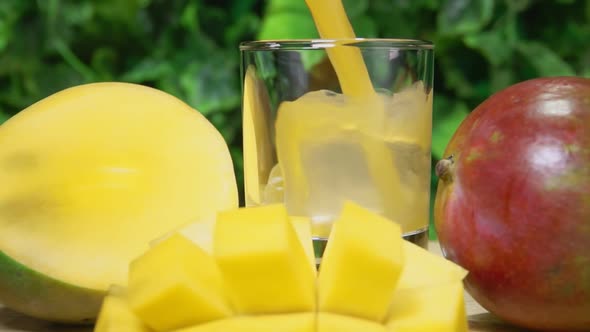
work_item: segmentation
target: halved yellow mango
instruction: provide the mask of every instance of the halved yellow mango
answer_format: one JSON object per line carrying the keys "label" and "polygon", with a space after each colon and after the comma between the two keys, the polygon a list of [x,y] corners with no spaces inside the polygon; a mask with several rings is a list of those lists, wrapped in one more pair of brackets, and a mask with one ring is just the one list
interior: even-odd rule
{"label": "halved yellow mango", "polygon": [[[130,261],[145,250],[149,241],[172,229],[191,221],[214,216],[217,211],[238,207],[237,187],[229,151],[221,135],[204,116],[173,96],[145,86],[123,83],[95,83],[70,88],[48,97],[22,111],[0,126],[0,259],[7,268],[0,270],[0,301],[13,309],[33,316],[56,321],[78,322],[92,320],[96,317],[102,298],[111,284],[125,284]],[[24,278],[16,278],[13,270],[19,270]]]}

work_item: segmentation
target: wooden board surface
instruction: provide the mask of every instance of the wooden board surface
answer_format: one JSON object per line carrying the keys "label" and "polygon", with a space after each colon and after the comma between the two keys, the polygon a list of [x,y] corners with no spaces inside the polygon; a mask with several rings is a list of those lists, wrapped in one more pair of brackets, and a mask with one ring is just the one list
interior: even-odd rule
{"label": "wooden board surface", "polygon": [[[0,305],[0,332],[92,332],[92,327],[61,326],[33,319],[14,312]],[[516,332],[525,330],[509,326],[494,317],[490,314],[478,304],[466,293],[465,296],[467,313],[469,317],[470,332]],[[437,243],[431,241],[429,250],[440,255],[440,248]]]}

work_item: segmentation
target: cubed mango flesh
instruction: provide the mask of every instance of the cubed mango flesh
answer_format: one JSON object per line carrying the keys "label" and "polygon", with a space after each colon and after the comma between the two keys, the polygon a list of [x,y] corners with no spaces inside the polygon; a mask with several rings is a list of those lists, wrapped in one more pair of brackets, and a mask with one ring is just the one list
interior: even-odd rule
{"label": "cubed mango flesh", "polygon": [[318,303],[320,311],[349,315],[381,322],[385,319],[396,285],[404,263],[401,229],[399,225],[351,202],[346,202],[339,217],[334,224],[321,262],[318,280]]}
{"label": "cubed mango flesh", "polygon": [[325,312],[319,312],[317,318],[317,332],[387,332],[384,325],[373,321],[355,317]]}
{"label": "cubed mango flesh", "polygon": [[214,235],[214,254],[221,269],[229,291],[232,297],[232,302],[239,313],[284,313],[306,311],[313,311],[315,307],[315,275],[310,267],[308,258],[289,219],[286,209],[282,203],[264,206],[238,209],[219,212]]}
{"label": "cubed mango flesh", "polygon": [[422,288],[441,283],[447,283],[453,281],[462,280],[467,274],[467,270],[441,256],[432,253],[421,247],[407,241],[403,241],[403,248],[406,260],[396,289],[405,289]]}
{"label": "cubed mango flesh", "polygon": [[184,327],[230,316],[232,312],[226,293],[221,272],[213,257],[187,238],[179,234],[174,234],[160,242],[130,264],[128,287],[128,296],[130,304],[133,310],[148,326],[157,331],[165,331]]}
{"label": "cubed mango flesh", "polygon": [[238,316],[226,319],[211,322],[176,331],[174,332],[316,332],[316,317],[315,313],[310,312],[308,313],[297,313],[269,315],[245,316]]}
{"label": "cubed mango flesh", "polygon": [[131,309],[125,297],[124,290],[122,289],[114,291],[111,289],[104,299],[95,325],[94,332],[149,332],[151,331],[135,314]]}
{"label": "cubed mango flesh", "polygon": [[306,217],[295,216],[291,216],[290,219],[292,225],[295,230],[302,245],[304,249],[308,259],[314,275],[317,275],[316,261],[314,249],[313,245],[312,232],[312,227],[311,220]]}
{"label": "cubed mango flesh", "polygon": [[464,300],[463,283],[459,280],[427,287],[397,290],[394,294],[394,298],[391,308],[391,313],[387,323],[388,330],[392,332],[468,332],[468,327]]}

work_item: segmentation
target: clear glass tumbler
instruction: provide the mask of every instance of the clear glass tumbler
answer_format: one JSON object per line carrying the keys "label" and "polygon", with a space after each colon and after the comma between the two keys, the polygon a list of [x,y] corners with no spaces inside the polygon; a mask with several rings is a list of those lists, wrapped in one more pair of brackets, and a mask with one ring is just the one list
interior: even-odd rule
{"label": "clear glass tumbler", "polygon": [[[350,200],[401,224],[405,238],[424,247],[427,243],[429,216],[434,48],[432,43],[419,40],[393,39],[352,39],[348,40],[296,40],[244,42],[240,46],[243,101],[243,134],[245,197],[247,207],[284,202],[290,215],[311,218],[316,249],[320,255],[344,201]],[[360,96],[347,92],[338,75],[349,69],[347,76],[349,86],[365,80],[371,91]],[[340,62],[334,67],[330,59],[334,52],[340,52]],[[358,53],[363,70],[359,70],[359,60],[345,55],[352,50]]]}

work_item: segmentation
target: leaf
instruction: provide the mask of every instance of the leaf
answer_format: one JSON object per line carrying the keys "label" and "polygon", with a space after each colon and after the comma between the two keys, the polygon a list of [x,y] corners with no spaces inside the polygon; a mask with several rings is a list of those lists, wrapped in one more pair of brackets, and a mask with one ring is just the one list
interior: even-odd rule
{"label": "leaf", "polygon": [[533,41],[523,41],[517,45],[517,50],[536,71],[538,76],[574,76],[575,73],[571,66],[559,57],[554,51],[543,44]]}
{"label": "leaf", "polygon": [[4,122],[10,118],[11,117],[7,114],[1,111],[0,112],[0,124],[4,123]]}
{"label": "leaf", "polygon": [[303,39],[318,38],[319,36],[312,17],[310,13],[290,12],[281,12],[279,13],[274,13],[266,16],[263,22],[257,37],[258,40],[294,39]]}
{"label": "leaf", "polygon": [[362,38],[374,38],[378,37],[377,25],[371,17],[367,15],[364,15],[351,19],[351,24],[357,37]]}
{"label": "leaf", "polygon": [[304,0],[268,0],[267,3],[266,13],[266,17],[280,13],[288,12],[295,13],[301,13],[308,12],[309,10]]}
{"label": "leaf", "polygon": [[174,68],[168,61],[151,58],[145,58],[139,62],[134,66],[127,72],[123,74],[119,79],[123,81],[138,83],[149,81],[156,81],[161,79],[174,73]]}
{"label": "leaf", "polygon": [[369,6],[369,0],[342,0],[342,3],[345,9],[346,13],[350,20],[351,20],[366,13],[367,10]]}
{"label": "leaf", "polygon": [[497,66],[508,61],[512,55],[513,50],[510,45],[507,44],[505,39],[502,34],[497,31],[487,31],[465,36],[463,40],[467,46],[480,52],[493,66]]}
{"label": "leaf", "polygon": [[187,103],[197,109],[205,115],[212,112],[223,111],[238,107],[241,102],[241,95],[239,89],[237,70],[237,62],[232,63],[226,56],[217,54],[202,62],[196,61],[188,64],[180,76],[179,82]]}
{"label": "leaf", "polygon": [[446,98],[441,96],[434,99],[433,118],[432,149],[432,154],[434,158],[438,160],[444,158],[444,152],[451,138],[461,123],[469,113],[470,111],[466,104],[460,101],[453,102]]}
{"label": "leaf", "polygon": [[492,18],[494,7],[494,0],[447,0],[443,5],[438,15],[437,22],[437,27],[442,35],[459,35],[476,32],[480,30],[489,23]]}
{"label": "leaf", "polygon": [[504,1],[508,9],[508,11],[512,13],[516,13],[524,11],[529,8],[532,4],[532,0],[506,0]]}

